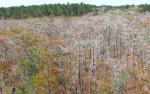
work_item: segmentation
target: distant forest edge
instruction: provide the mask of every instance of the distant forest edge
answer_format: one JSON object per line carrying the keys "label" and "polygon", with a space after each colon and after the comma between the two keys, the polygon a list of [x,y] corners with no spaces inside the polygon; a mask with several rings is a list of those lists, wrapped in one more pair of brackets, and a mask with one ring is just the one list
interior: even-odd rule
{"label": "distant forest edge", "polygon": [[99,6],[87,4],[81,3],[74,3],[72,4],[69,3],[65,4],[49,4],[39,5],[23,6],[6,7],[5,9],[5,7],[1,7],[0,10],[0,18],[19,18],[17,19],[22,18],[34,17],[51,16],[81,16],[90,12],[94,12],[101,11],[105,12],[111,10],[115,10],[117,9],[125,11],[130,10],[135,10],[141,12],[150,11],[150,5],[146,4],[138,5],[131,5],[117,6],[113,6],[105,5]]}
{"label": "distant forest edge", "polygon": [[1,8],[0,9],[0,17],[3,18],[22,18],[33,17],[50,16],[80,16],[84,14],[86,14],[90,12],[95,11],[96,6],[94,5],[87,4],[81,3],[76,3],[72,4],[68,3],[66,4],[49,4],[39,5],[25,6],[13,7],[3,8],[5,7]]}

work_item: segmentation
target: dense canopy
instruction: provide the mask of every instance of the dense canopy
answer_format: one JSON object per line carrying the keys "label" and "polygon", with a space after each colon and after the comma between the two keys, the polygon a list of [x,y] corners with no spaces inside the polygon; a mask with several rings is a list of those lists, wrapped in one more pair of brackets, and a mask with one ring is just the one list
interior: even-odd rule
{"label": "dense canopy", "polygon": [[0,18],[23,18],[34,17],[51,16],[81,16],[90,12],[100,11],[104,11],[105,12],[111,10],[115,10],[117,9],[125,11],[128,10],[132,10],[140,12],[150,11],[150,5],[146,4],[136,5],[131,5],[115,6],[105,5],[99,6],[87,4],[81,3],[74,3],[72,4],[68,3],[66,4],[52,4],[36,5],[26,6],[22,6],[16,7],[18,6],[3,8],[5,7],[1,7],[0,10]]}
{"label": "dense canopy", "polygon": [[49,4],[39,5],[35,5],[24,7],[26,6],[12,7],[4,8],[0,8],[0,17],[3,18],[20,18],[35,17],[48,16],[52,15],[53,16],[63,16],[61,15],[68,16],[79,16],[85,14],[94,10],[95,6],[93,5],[86,4],[82,3],[78,4],[78,3],[71,4],[67,3],[69,4]]}

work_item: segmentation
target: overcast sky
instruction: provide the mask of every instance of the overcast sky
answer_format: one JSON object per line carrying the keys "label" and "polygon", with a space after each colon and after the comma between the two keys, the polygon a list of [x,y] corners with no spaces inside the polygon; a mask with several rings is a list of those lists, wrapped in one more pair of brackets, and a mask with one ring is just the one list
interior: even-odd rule
{"label": "overcast sky", "polygon": [[78,3],[82,2],[91,4],[102,5],[102,4],[109,5],[118,5],[133,4],[137,4],[135,5],[140,4],[146,4],[144,3],[150,4],[150,0],[0,0],[0,7],[16,6],[25,5],[37,5],[42,4],[57,3],[68,3],[66,2],[73,3]]}

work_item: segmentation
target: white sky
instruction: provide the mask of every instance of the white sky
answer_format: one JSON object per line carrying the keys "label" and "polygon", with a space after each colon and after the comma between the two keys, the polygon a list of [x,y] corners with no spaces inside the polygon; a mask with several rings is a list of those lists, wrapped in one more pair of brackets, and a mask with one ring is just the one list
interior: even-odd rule
{"label": "white sky", "polygon": [[107,5],[118,5],[133,4],[137,4],[135,5],[140,4],[146,4],[144,3],[150,4],[150,0],[0,0],[0,7],[16,6],[25,5],[37,5],[42,4],[57,3],[68,3],[66,2],[73,3],[78,3],[82,2],[91,4],[100,5],[104,4]]}

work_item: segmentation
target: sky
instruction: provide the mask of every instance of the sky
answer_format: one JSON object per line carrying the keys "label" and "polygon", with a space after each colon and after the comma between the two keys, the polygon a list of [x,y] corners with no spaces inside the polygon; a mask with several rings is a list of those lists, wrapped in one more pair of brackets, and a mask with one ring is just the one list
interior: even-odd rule
{"label": "sky", "polygon": [[80,2],[92,4],[99,5],[111,5],[115,6],[118,5],[133,4],[137,5],[140,4],[146,4],[144,3],[150,4],[150,0],[0,0],[0,7],[6,7],[15,6],[26,5],[24,6],[29,5],[37,5],[44,4],[48,4],[53,3],[51,4],[56,3],[68,3],[66,2],[73,3],[80,3]]}

